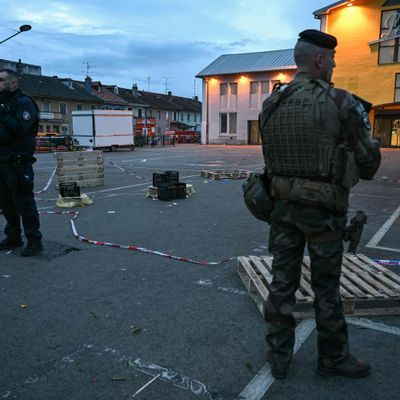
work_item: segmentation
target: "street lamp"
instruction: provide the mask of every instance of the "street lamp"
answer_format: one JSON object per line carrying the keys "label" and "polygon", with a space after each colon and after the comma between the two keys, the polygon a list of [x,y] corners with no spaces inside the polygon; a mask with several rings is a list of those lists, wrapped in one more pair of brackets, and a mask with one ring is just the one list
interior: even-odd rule
{"label": "street lamp", "polygon": [[0,40],[0,44],[1,44],[15,36],[23,32],[28,31],[32,29],[31,25],[23,25],[19,27],[19,31],[16,33],[5,39],[1,41]]}

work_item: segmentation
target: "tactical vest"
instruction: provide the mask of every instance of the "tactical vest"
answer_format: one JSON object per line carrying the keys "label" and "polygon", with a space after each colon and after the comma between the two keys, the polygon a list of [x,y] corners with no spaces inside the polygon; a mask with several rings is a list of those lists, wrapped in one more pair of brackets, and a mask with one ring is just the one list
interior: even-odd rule
{"label": "tactical vest", "polygon": [[331,88],[329,84],[322,80],[309,80],[293,81],[285,88],[278,88],[264,104],[260,119],[263,143],[263,150],[268,174],[273,177],[272,194],[288,201],[294,201],[310,205],[321,206],[329,209],[342,211],[347,208],[348,198],[348,189],[357,182],[357,176],[348,176],[350,171],[354,171],[349,164],[354,164],[344,139],[338,108],[329,92]]}
{"label": "tactical vest", "polygon": [[264,130],[265,138],[264,145],[268,172],[275,175],[303,177],[314,179],[327,179],[332,178],[332,167],[336,148],[340,140],[340,122],[337,117],[338,111],[336,107],[328,111],[328,92],[331,86],[321,81],[302,81],[301,83],[295,82],[287,87],[280,96],[285,96],[286,91],[293,92],[282,100],[267,120]]}

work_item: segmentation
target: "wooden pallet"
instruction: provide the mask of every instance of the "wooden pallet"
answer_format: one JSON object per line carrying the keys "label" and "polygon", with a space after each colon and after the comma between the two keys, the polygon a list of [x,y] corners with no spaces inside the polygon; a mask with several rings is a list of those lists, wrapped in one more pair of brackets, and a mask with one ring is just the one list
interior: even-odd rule
{"label": "wooden pallet", "polygon": [[[400,276],[394,273],[365,256],[360,254],[350,255],[345,254],[343,259],[340,289],[343,306],[346,314],[357,315],[400,315]],[[267,256],[238,257],[238,265],[237,272],[263,316],[265,312],[265,303],[267,299],[269,285],[272,279],[272,258]],[[308,317],[313,314],[312,307],[314,296],[311,286],[310,257],[304,257],[303,261],[301,283],[296,295],[295,317],[300,318]]]}
{"label": "wooden pallet", "polygon": [[[157,199],[158,197],[158,188],[152,185],[147,188],[146,197],[152,198],[153,199]],[[193,185],[190,184],[186,184],[186,197],[188,197],[194,194],[195,192]]]}
{"label": "wooden pallet", "polygon": [[104,185],[104,163],[102,151],[89,151],[87,152],[81,151],[71,152],[58,153],[56,154],[57,162],[57,173],[58,183],[76,182],[81,187],[87,187],[100,186]]}
{"label": "wooden pallet", "polygon": [[201,176],[207,178],[215,180],[226,179],[244,179],[250,176],[250,171],[246,170],[236,170],[230,171],[216,170],[214,171],[201,171]]}

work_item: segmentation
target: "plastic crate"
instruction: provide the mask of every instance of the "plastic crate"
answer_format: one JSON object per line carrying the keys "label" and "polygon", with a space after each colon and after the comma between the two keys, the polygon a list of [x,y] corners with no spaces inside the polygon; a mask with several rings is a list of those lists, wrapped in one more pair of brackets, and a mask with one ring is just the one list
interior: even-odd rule
{"label": "plastic crate", "polygon": [[163,184],[163,185],[158,186],[158,199],[164,201],[171,201],[175,199],[176,197],[176,185]]}
{"label": "plastic crate", "polygon": [[166,171],[165,174],[167,175],[170,184],[174,184],[179,183],[179,172],[177,171]]}
{"label": "plastic crate", "polygon": [[59,183],[59,191],[61,196],[64,197],[80,197],[80,188],[77,184],[77,182],[66,182],[64,183]]}
{"label": "plastic crate", "polygon": [[158,187],[162,185],[168,184],[170,183],[169,178],[169,176],[165,173],[153,173],[153,186]]}
{"label": "plastic crate", "polygon": [[187,192],[186,187],[186,183],[179,183],[179,181],[176,185],[176,198],[186,198]]}

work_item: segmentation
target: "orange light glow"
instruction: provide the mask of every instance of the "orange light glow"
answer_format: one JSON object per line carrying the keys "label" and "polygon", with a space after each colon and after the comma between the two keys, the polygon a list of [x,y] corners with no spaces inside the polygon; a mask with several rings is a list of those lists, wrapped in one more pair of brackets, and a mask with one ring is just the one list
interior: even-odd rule
{"label": "orange light glow", "polygon": [[241,76],[240,79],[240,83],[244,83],[248,81],[248,78],[245,76]]}
{"label": "orange light glow", "polygon": [[284,73],[279,73],[278,78],[278,80],[283,81],[284,81],[285,77],[286,77]]}
{"label": "orange light glow", "polygon": [[218,79],[214,78],[210,78],[209,82],[211,83],[209,84],[216,84],[218,81]]}

